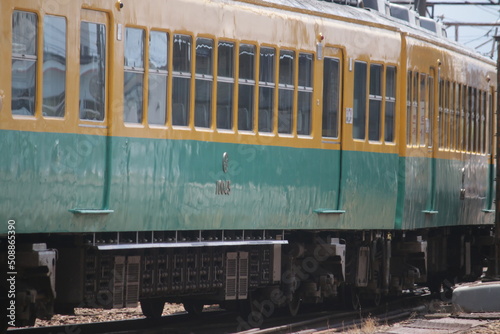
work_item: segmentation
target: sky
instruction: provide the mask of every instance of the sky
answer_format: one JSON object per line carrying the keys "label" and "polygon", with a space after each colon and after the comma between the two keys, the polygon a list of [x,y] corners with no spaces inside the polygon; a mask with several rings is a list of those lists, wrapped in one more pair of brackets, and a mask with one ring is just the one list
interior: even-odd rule
{"label": "sky", "polygon": [[[500,22],[500,5],[491,5],[487,6],[475,5],[434,5],[434,18],[446,22],[462,22],[487,23]],[[497,35],[500,35],[500,26],[496,27],[485,26],[477,27],[472,27],[460,26],[458,32],[459,42],[480,53],[496,60],[496,44],[493,48],[493,38],[497,27],[498,29]],[[455,27],[452,26],[446,29],[448,38],[455,40]],[[434,1],[444,2],[449,1],[457,2],[466,0],[427,0],[428,4]],[[480,2],[485,2],[489,0],[468,0],[469,3]],[[491,55],[492,49],[495,52],[493,56]],[[500,0],[491,0],[497,3]]]}

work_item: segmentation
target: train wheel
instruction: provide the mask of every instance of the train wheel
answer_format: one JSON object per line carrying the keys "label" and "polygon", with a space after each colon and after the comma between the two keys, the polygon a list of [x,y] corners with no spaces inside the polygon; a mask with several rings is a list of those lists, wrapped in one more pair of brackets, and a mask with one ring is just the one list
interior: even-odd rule
{"label": "train wheel", "polygon": [[150,299],[148,300],[141,300],[141,308],[144,316],[148,318],[160,318],[163,312],[163,310],[165,302],[161,300],[154,300]]}
{"label": "train wheel", "polygon": [[200,302],[196,301],[189,301],[183,303],[184,308],[188,314],[195,316],[200,316],[203,310],[204,304]]}
{"label": "train wheel", "polygon": [[225,301],[219,304],[221,308],[231,312],[240,312],[241,310],[241,303],[235,300],[231,300],[229,301]]}
{"label": "train wheel", "polygon": [[359,294],[355,286],[354,286],[350,284],[346,284],[343,288],[343,298],[346,308],[353,310],[358,310],[360,307]]}
{"label": "train wheel", "polygon": [[439,294],[441,291],[441,287],[442,285],[441,280],[440,278],[432,277],[433,278],[429,279],[427,284],[429,289],[432,294]]}
{"label": "train wheel", "polygon": [[382,294],[379,292],[375,292],[371,297],[371,302],[374,307],[379,307],[381,303],[382,299]]}
{"label": "train wheel", "polygon": [[30,326],[31,327],[35,325],[36,319],[36,310],[35,303],[30,303],[28,304],[23,306],[23,312],[22,312],[24,319],[16,319],[15,324],[15,325],[19,327],[23,327]]}
{"label": "train wheel", "polygon": [[300,296],[296,293],[294,293],[291,300],[288,301],[288,306],[290,315],[295,316],[298,314],[300,308],[301,302]]}
{"label": "train wheel", "polygon": [[254,291],[249,293],[248,298],[247,300],[243,300],[240,304],[240,309],[241,313],[246,314],[248,314],[254,312],[257,314],[261,314],[263,312],[262,295],[259,291]]}

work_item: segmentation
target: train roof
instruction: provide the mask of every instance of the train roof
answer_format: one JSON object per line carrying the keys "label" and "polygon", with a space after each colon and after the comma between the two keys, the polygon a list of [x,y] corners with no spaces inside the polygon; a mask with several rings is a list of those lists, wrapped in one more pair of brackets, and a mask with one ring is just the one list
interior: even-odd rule
{"label": "train roof", "polygon": [[403,6],[389,3],[385,0],[328,0],[324,1],[318,0],[237,0],[237,1],[298,12],[326,18],[336,18],[340,19],[401,32],[409,36],[415,37],[426,41],[486,62],[495,65],[494,61],[480,54],[464,45],[448,39],[442,24],[430,18],[424,17],[420,17],[415,11]]}

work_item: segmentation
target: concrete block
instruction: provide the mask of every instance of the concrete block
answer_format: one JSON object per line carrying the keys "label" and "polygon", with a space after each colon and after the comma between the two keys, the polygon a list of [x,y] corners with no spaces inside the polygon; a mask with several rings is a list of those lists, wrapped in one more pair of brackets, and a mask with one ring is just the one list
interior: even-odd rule
{"label": "concrete block", "polygon": [[453,290],[452,301],[453,305],[459,310],[470,313],[479,312],[500,312],[500,282],[490,282],[486,283],[476,283],[460,286]]}

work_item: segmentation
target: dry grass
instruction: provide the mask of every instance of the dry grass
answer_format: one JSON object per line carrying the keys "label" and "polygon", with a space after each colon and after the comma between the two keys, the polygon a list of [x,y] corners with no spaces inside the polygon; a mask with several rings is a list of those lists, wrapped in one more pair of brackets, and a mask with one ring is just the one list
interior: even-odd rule
{"label": "dry grass", "polygon": [[366,334],[375,333],[378,329],[378,322],[376,318],[369,317],[365,319],[364,319],[362,324],[359,327],[357,326],[354,328],[345,332],[345,333],[352,334]]}
{"label": "dry grass", "polygon": [[332,329],[319,332],[316,334],[323,334],[340,333],[338,332],[349,334],[368,334],[375,333],[387,327],[388,326],[381,326],[377,319],[370,316],[363,320],[362,324],[355,326],[347,326],[341,329]]}

